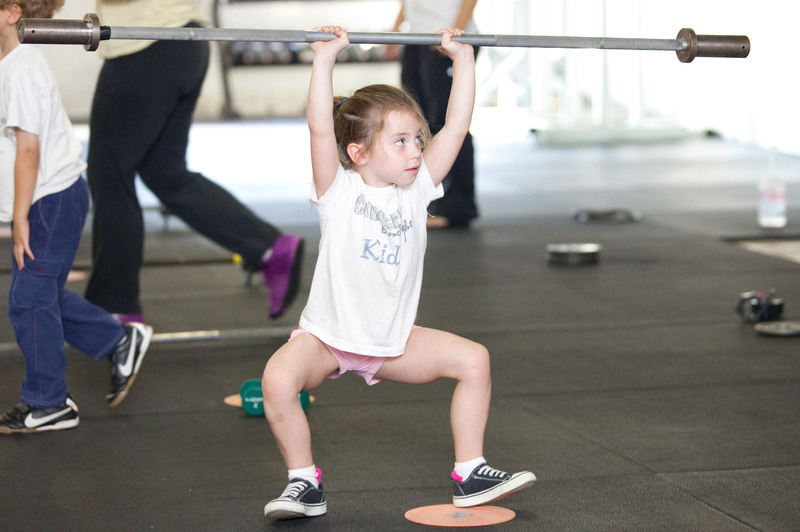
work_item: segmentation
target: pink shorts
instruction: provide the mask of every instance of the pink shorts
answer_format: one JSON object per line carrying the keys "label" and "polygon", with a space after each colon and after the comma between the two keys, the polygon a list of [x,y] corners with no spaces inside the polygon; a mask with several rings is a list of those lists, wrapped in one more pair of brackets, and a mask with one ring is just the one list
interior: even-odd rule
{"label": "pink shorts", "polygon": [[[353,353],[340,350],[323,342],[329,351],[337,360],[339,364],[339,369],[327,377],[334,380],[346,372],[350,371],[362,377],[366,382],[370,386],[378,383],[382,380],[374,377],[387,357],[382,357],[363,355]],[[291,332],[290,340],[300,334],[309,332],[304,329],[298,328]]]}

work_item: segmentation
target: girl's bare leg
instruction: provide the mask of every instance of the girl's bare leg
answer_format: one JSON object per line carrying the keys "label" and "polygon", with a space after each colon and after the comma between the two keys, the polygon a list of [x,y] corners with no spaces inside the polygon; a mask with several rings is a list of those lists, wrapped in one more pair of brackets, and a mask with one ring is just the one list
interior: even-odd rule
{"label": "girl's bare leg", "polygon": [[404,355],[394,358],[388,358],[375,376],[381,379],[412,384],[424,384],[443,378],[450,378],[457,381],[451,405],[451,425],[454,441],[456,462],[462,462],[483,456],[483,443],[491,399],[491,380],[489,354],[484,346],[453,334],[429,328],[416,328],[411,332]]}
{"label": "girl's bare leg", "polygon": [[314,464],[311,448],[311,439],[309,423],[297,398],[299,391],[315,389],[333,372],[338,368],[338,362],[322,343],[311,334],[303,333],[284,344],[269,360],[265,368],[262,379],[265,414],[279,449],[288,469],[296,469],[308,467]]}

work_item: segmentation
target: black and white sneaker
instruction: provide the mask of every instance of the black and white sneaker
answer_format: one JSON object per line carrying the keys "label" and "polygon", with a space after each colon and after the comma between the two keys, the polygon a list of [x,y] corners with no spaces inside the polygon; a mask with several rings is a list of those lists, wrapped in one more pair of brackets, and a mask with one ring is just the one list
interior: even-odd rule
{"label": "black and white sneaker", "polygon": [[311,482],[293,477],[280,497],[269,502],[264,509],[265,517],[271,520],[278,520],[317,516],[325,514],[327,510],[322,483],[316,489]]}
{"label": "black and white sneaker", "polygon": [[515,473],[511,475],[505,472],[494,469],[485,464],[475,468],[468,477],[459,481],[454,474],[454,488],[453,505],[457,507],[470,507],[490,503],[514,494],[535,484],[536,478],[533,473],[526,471]]}
{"label": "black and white sneaker", "polygon": [[123,324],[127,332],[127,336],[108,357],[111,365],[111,382],[112,388],[110,393],[105,396],[109,407],[113,408],[117,406],[124,400],[137,376],[140,367],[149,346],[153,333],[153,327],[137,322],[132,322]]}
{"label": "black and white sneaker", "polygon": [[68,393],[65,403],[54,408],[42,409],[37,409],[21,403],[12,410],[0,416],[0,433],[7,434],[41,432],[46,431],[70,429],[78,426],[79,422],[78,407]]}

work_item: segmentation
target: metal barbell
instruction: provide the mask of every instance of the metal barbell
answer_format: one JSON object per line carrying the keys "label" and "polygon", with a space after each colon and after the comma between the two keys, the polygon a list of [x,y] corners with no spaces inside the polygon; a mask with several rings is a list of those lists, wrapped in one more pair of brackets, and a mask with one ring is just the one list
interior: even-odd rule
{"label": "metal barbell", "polygon": [[[90,12],[81,20],[39,19],[33,18],[21,19],[18,25],[18,34],[20,43],[61,44],[81,44],[88,52],[98,49],[100,41],[113,39],[128,40],[170,40],[284,42],[291,43],[326,41],[336,38],[333,34],[319,31],[252,29],[202,28],[162,28],[156,27],[102,26],[97,15]],[[457,41],[475,46],[586,49],[664,51],[676,52],[680,62],[689,63],[696,57],[719,57],[742,58],[749,56],[750,40],[745,36],[697,35],[692,29],[683,28],[675,39],[654,39],[591,37],[467,34],[453,38]],[[374,33],[350,32],[350,43],[361,44],[435,45],[441,44],[441,34],[401,33]]]}

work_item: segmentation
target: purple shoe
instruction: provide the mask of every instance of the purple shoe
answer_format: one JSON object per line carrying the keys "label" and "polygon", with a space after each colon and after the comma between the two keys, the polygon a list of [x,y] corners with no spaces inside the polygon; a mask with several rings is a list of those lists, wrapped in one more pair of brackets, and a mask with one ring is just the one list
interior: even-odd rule
{"label": "purple shoe", "polygon": [[125,314],[113,313],[111,316],[121,324],[130,323],[145,323],[144,320],[143,315],[140,311],[140,313],[129,314]]}
{"label": "purple shoe", "polygon": [[285,234],[280,236],[271,248],[272,252],[269,258],[261,263],[261,271],[263,280],[269,291],[270,318],[276,318],[282,315],[292,303],[298,292],[304,246],[303,238]]}

